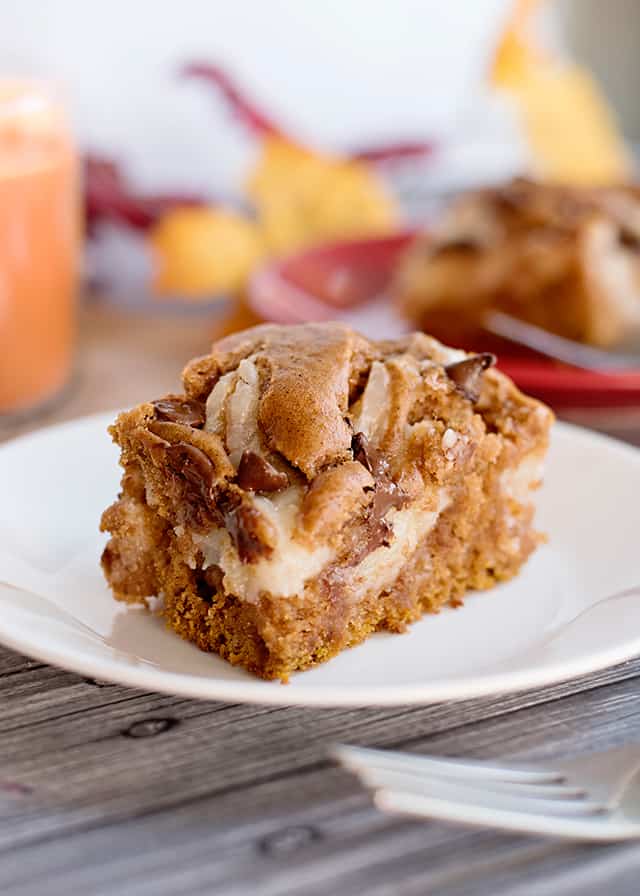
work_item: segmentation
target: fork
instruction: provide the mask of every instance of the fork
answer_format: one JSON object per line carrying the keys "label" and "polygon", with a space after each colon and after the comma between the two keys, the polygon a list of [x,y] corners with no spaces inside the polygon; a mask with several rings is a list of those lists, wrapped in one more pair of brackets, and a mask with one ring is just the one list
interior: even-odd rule
{"label": "fork", "polygon": [[341,745],[332,748],[332,755],[373,791],[375,804],[383,810],[416,816],[527,833],[606,842],[640,837],[640,786],[630,787],[640,768],[640,748],[638,744],[591,754],[568,760],[539,763],[505,762],[428,757],[389,751]]}
{"label": "fork", "polygon": [[483,315],[482,326],[485,331],[514,343],[534,350],[545,356],[582,369],[601,371],[613,371],[638,370],[640,366],[640,348],[637,337],[634,344],[607,349],[602,349],[563,337],[502,312],[496,311],[488,311]]}

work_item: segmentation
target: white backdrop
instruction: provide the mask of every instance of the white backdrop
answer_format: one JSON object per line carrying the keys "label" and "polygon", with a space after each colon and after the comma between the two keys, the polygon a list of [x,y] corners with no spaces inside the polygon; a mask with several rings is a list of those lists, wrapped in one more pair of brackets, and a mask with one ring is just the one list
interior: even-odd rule
{"label": "white backdrop", "polygon": [[174,74],[179,64],[194,58],[221,62],[277,117],[308,138],[329,146],[357,145],[390,138],[439,137],[449,133],[473,110],[477,88],[509,6],[509,0],[271,0],[4,0],[0,4],[0,75],[23,74],[55,76],[68,84],[78,132],[83,145],[124,156],[129,168],[140,182],[151,187],[169,181],[191,187],[228,188],[243,170],[249,150],[241,128],[226,120],[222,109],[200,83],[179,81]]}

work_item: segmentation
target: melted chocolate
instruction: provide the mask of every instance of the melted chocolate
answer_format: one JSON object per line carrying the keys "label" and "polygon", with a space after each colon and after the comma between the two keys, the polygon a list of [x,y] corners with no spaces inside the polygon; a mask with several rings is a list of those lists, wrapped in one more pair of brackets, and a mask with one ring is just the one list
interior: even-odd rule
{"label": "melted chocolate", "polygon": [[386,461],[381,455],[370,443],[366,435],[362,432],[357,432],[352,439],[352,451],[355,460],[363,465],[375,478],[384,475],[386,471],[387,465]]}
{"label": "melted chocolate", "polygon": [[366,542],[354,557],[354,564],[358,563],[368,554],[382,545],[389,546],[393,527],[384,518],[389,510],[402,508],[409,502],[409,498],[388,475],[387,470],[388,464],[379,452],[371,446],[365,434],[359,431],[353,436],[352,447],[354,459],[359,462],[373,475],[375,480],[374,493],[369,519],[369,534]]}
{"label": "melted chocolate", "polygon": [[205,405],[201,402],[192,399],[170,398],[165,398],[152,403],[155,409],[157,418],[159,420],[177,423],[200,429],[204,426],[206,417],[205,409]]}
{"label": "melted chocolate", "polygon": [[381,520],[387,513],[391,509],[401,509],[410,501],[409,496],[404,492],[390,479],[385,478],[378,481],[375,488],[372,512],[372,517]]}
{"label": "melted chocolate", "polygon": [[473,403],[477,402],[480,396],[482,381],[482,373],[496,363],[496,356],[490,353],[481,353],[445,366],[445,371],[450,380],[454,383],[459,392]]}
{"label": "melted chocolate", "polygon": [[247,491],[270,493],[279,491],[289,486],[289,480],[286,473],[279,471],[262,456],[251,450],[245,450],[242,455],[237,473],[237,482],[240,488]]}
{"label": "melted chocolate", "polygon": [[186,500],[190,502],[202,502],[208,507],[212,504],[212,490],[215,479],[215,470],[212,461],[202,450],[186,442],[178,442],[174,444],[167,443],[164,448],[170,469],[182,479]]}
{"label": "melted chocolate", "polygon": [[254,563],[263,558],[269,558],[273,552],[273,548],[263,540],[262,519],[260,512],[255,508],[247,504],[241,504],[225,515],[225,525],[243,563]]}

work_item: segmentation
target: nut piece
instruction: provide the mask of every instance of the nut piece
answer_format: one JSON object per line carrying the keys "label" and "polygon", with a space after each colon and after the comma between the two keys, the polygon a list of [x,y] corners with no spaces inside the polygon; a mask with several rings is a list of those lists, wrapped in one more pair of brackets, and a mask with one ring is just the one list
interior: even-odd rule
{"label": "nut piece", "polygon": [[237,482],[240,488],[246,491],[269,493],[276,492],[288,487],[289,481],[287,474],[279,471],[261,455],[247,448],[242,454],[238,468],[237,477]]}
{"label": "nut piece", "polygon": [[446,365],[444,369],[447,375],[453,382],[460,393],[473,403],[477,402],[480,396],[482,373],[496,363],[496,356],[491,353],[481,353],[452,364]]}
{"label": "nut piece", "polygon": [[254,363],[249,359],[243,359],[237,369],[234,387],[226,399],[226,444],[231,462],[235,467],[239,464],[243,451],[247,449],[259,451],[260,447],[260,441],[257,424],[257,418],[260,398],[258,372]]}
{"label": "nut piece", "polygon": [[205,423],[205,408],[203,403],[196,400],[177,397],[166,397],[166,398],[152,402],[156,412],[157,419],[189,426],[196,428],[202,428]]}
{"label": "nut piece", "polygon": [[361,432],[370,440],[375,443],[379,443],[383,437],[390,411],[390,400],[391,378],[390,373],[386,365],[378,361],[374,361],[371,366],[366,386],[362,396],[352,409],[352,423],[354,431]]}

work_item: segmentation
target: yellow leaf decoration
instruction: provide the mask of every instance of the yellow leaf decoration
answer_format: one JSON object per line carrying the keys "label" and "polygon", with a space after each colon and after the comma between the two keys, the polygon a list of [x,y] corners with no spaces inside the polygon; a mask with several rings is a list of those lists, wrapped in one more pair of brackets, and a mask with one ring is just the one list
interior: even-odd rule
{"label": "yellow leaf decoration", "polygon": [[166,213],[151,231],[149,237],[156,264],[154,287],[159,295],[182,295],[189,298],[212,298],[222,294],[232,293],[242,288],[251,271],[264,255],[262,238],[256,226],[249,220],[229,210],[190,207],[175,209]]}

